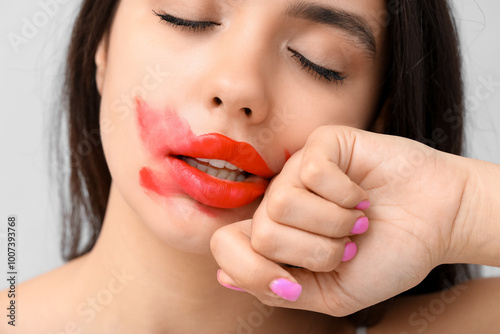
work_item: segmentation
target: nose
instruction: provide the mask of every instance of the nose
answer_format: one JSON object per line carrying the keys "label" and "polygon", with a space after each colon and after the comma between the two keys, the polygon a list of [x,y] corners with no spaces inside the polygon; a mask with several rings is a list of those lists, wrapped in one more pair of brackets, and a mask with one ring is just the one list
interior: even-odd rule
{"label": "nose", "polygon": [[226,32],[225,36],[219,40],[210,55],[212,61],[208,60],[209,67],[204,78],[203,89],[203,99],[208,110],[216,117],[221,117],[228,122],[237,119],[253,125],[263,122],[268,116],[270,105],[270,88],[269,76],[266,67],[270,65],[267,60],[269,54],[262,38],[256,38],[257,31],[247,31],[243,34],[241,30],[236,29],[231,32]]}

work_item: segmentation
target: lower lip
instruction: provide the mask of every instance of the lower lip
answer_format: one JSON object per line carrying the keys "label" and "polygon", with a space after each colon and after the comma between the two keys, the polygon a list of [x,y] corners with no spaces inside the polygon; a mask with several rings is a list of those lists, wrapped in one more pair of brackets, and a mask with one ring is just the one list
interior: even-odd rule
{"label": "lower lip", "polygon": [[[266,179],[253,175],[243,182],[236,182],[217,178],[199,170],[191,166],[184,161],[169,155],[166,159],[167,167],[171,179],[186,193],[194,199],[201,203],[212,207],[226,209],[231,209],[245,206],[253,202],[259,197],[263,195],[269,183]],[[156,174],[153,170],[142,173],[142,184],[151,190],[158,193],[160,189],[165,189],[163,185],[154,183],[150,181],[152,177],[151,173]],[[153,178],[157,180],[166,179],[155,174]]]}

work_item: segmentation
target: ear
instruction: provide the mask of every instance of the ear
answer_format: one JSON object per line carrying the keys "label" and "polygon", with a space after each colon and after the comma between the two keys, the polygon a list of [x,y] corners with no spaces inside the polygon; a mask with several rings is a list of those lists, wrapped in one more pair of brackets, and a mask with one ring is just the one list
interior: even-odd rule
{"label": "ear", "polygon": [[98,91],[101,96],[102,94],[105,80],[107,64],[108,46],[108,39],[106,34],[100,41],[95,54],[96,74],[96,82]]}
{"label": "ear", "polygon": [[374,120],[373,119],[372,125],[370,129],[370,131],[377,133],[383,133],[388,118],[390,114],[389,112],[392,107],[392,102],[390,98],[387,98],[383,104],[381,109]]}

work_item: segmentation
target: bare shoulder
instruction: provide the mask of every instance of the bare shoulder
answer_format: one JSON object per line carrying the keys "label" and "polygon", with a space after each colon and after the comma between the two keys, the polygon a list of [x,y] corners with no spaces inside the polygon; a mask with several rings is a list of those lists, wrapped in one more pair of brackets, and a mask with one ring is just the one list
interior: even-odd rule
{"label": "bare shoulder", "polygon": [[0,322],[0,333],[21,333],[25,334],[38,333],[45,333],[50,334],[52,329],[61,328],[61,331],[55,331],[52,333],[66,333],[64,328],[66,323],[70,323],[74,312],[71,311],[71,306],[81,287],[82,282],[78,279],[78,273],[82,262],[82,258],[78,258],[63,265],[63,266],[15,286],[15,288],[8,288],[0,292],[0,305],[2,309],[10,307],[10,311],[6,311],[12,316],[6,318],[2,317],[3,321]]}
{"label": "bare shoulder", "polygon": [[370,329],[369,333],[376,334],[381,333],[404,332],[449,333],[459,334],[478,333],[498,333],[498,310],[500,306],[500,277],[495,278],[484,278],[472,280],[455,286],[447,290],[429,294],[402,297],[397,299],[387,314],[379,324]]}

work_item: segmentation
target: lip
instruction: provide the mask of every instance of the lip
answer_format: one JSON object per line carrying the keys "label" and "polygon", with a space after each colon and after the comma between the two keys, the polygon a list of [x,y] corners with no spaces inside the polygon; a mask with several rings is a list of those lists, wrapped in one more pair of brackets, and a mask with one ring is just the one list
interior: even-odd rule
{"label": "lip", "polygon": [[[182,191],[200,203],[216,208],[229,209],[241,207],[250,204],[263,195],[269,183],[270,178],[275,175],[260,154],[249,143],[236,141],[222,134],[212,133],[196,136],[192,132],[188,122],[171,110],[160,113],[151,110],[144,101],[137,99],[137,114],[139,128],[142,140],[152,155],[161,160],[161,170],[145,167],[140,172],[140,183],[146,189],[167,197],[172,195],[172,181]],[[231,181],[217,178],[189,165],[180,156],[196,158],[224,160],[244,170],[252,175],[242,182]]]}
{"label": "lip", "polygon": [[251,145],[245,142],[237,142],[223,135],[214,133],[194,137],[190,142],[185,142],[178,144],[174,147],[171,147],[166,150],[166,155],[187,156],[194,158],[211,159],[225,160],[249,173],[265,178],[271,178],[274,174],[260,155]]}
{"label": "lip", "polygon": [[[167,160],[175,171],[173,175],[177,182],[186,193],[201,203],[218,208],[237,208],[251,203],[257,198],[263,195],[269,183],[268,178],[272,177],[273,173],[259,154],[251,145],[245,142],[237,142],[221,134],[212,133],[196,137],[192,140],[181,144],[169,149]],[[242,182],[237,182],[220,179],[203,172],[181,160],[175,157],[181,155],[197,158],[225,160],[253,175]]]}
{"label": "lip", "polygon": [[167,159],[172,168],[175,172],[173,176],[179,186],[189,195],[201,203],[214,207],[227,209],[241,207],[251,203],[259,197],[263,195],[269,183],[269,180],[254,175],[243,182],[237,182],[226,180],[216,178],[189,165],[185,162],[170,155]]}

